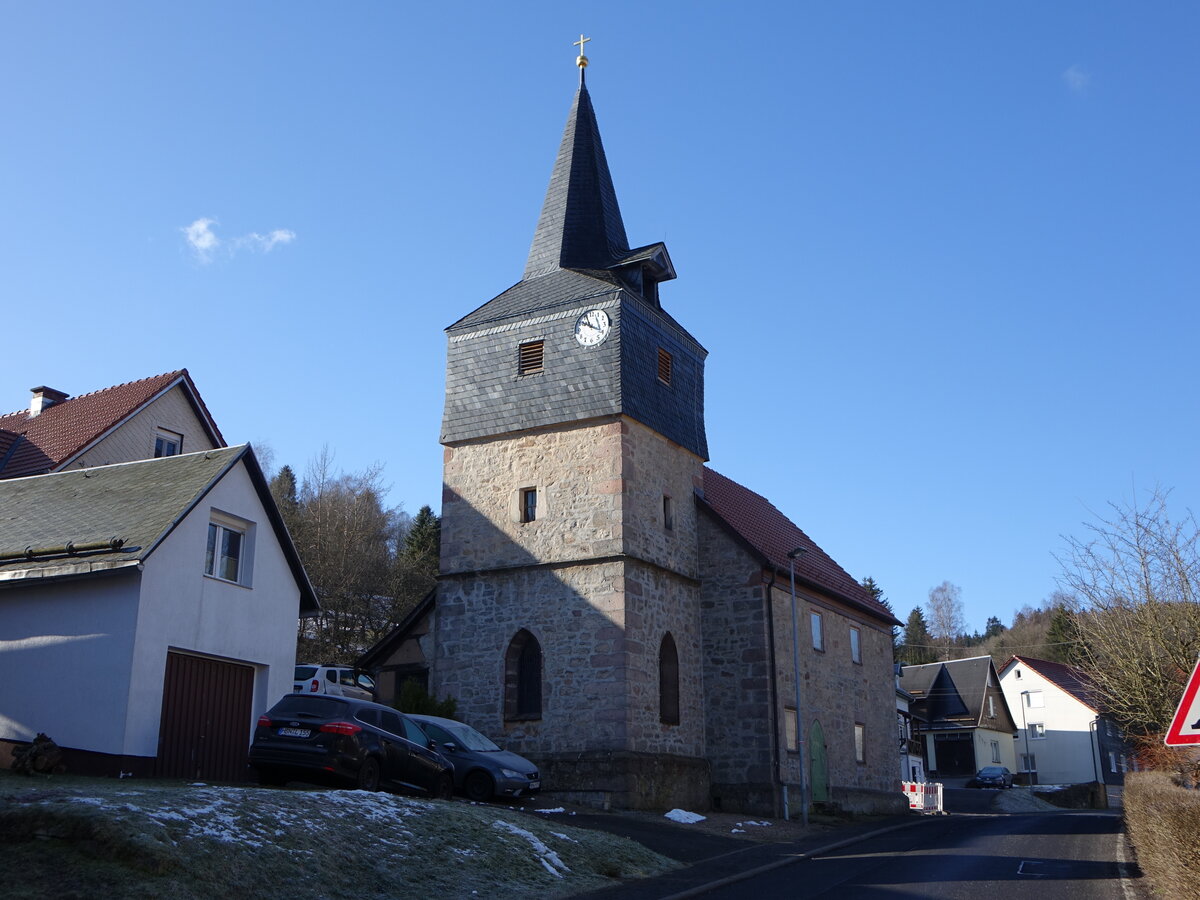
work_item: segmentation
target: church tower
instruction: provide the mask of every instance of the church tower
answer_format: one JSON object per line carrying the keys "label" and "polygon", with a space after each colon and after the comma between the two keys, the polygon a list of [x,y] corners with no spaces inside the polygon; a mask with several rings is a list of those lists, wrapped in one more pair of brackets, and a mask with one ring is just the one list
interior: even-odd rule
{"label": "church tower", "polygon": [[663,243],[630,248],[584,77],[587,58],[579,55],[580,77],[521,281],[450,326],[442,439],[444,454],[441,574],[432,626],[431,693],[456,697],[459,715],[540,764],[547,787],[629,807],[708,802],[696,493],[702,486],[707,449],[703,413],[704,349],[660,304],[659,286],[676,275]]}

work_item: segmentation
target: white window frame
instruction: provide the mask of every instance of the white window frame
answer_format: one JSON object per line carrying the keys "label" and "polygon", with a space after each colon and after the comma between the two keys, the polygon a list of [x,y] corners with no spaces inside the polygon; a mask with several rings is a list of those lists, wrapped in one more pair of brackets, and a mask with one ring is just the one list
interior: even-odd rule
{"label": "white window frame", "polygon": [[[160,427],[155,429],[153,452],[155,458],[163,458],[169,456],[180,455],[183,451],[183,435],[179,433]],[[175,448],[174,453],[159,454],[159,441],[167,443],[173,444]]]}
{"label": "white window frame", "polygon": [[1000,752],[1000,746],[999,741],[994,740],[990,741],[991,748],[992,762],[998,764],[1002,762]]}
{"label": "white window frame", "polygon": [[[205,560],[203,570],[204,576],[229,584],[250,587],[252,581],[255,527],[254,523],[214,509],[211,513],[209,522],[205,534]],[[239,543],[236,575],[232,580],[221,573],[221,551],[226,533],[239,535]],[[209,541],[212,541],[212,556],[209,556]]]}
{"label": "white window frame", "polygon": [[1028,753],[1020,754],[1021,758],[1022,772],[1029,773],[1037,772],[1036,754]]}
{"label": "white window frame", "polygon": [[1028,722],[1028,735],[1030,740],[1044,740],[1046,737],[1045,724],[1040,722]]}
{"label": "white window frame", "polygon": [[861,630],[858,626],[850,625],[850,650],[852,662],[861,665],[862,663],[862,645]]}
{"label": "white window frame", "polygon": [[855,758],[856,762],[862,764],[866,762],[865,757],[865,724],[861,723],[854,723],[854,736]]}
{"label": "white window frame", "polygon": [[788,752],[798,752],[797,733],[797,722],[796,709],[792,707],[785,707],[784,712],[785,750]]}
{"label": "white window frame", "polygon": [[994,697],[990,695],[987,697],[988,703],[988,718],[996,718],[995,708]]}
{"label": "white window frame", "polygon": [[810,627],[812,634],[812,643],[813,649],[821,652],[825,651],[823,620],[823,616],[821,612],[814,610],[810,610]]}

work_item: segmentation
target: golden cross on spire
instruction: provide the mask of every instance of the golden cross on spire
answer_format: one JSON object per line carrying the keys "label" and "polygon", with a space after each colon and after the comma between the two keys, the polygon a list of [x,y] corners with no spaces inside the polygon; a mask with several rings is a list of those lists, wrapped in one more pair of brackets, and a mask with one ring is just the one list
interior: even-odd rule
{"label": "golden cross on spire", "polygon": [[576,62],[578,66],[582,69],[586,68],[588,64],[588,59],[584,53],[584,45],[592,39],[587,38],[581,33],[579,41],[573,43],[574,46],[579,46],[580,52]]}

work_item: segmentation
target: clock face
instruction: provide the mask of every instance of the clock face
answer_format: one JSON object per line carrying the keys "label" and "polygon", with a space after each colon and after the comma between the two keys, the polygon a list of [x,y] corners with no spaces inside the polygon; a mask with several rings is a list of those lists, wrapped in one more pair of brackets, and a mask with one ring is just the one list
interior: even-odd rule
{"label": "clock face", "polygon": [[582,346],[593,346],[599,344],[605,340],[609,334],[611,326],[611,319],[604,310],[592,309],[580,316],[575,325],[575,338]]}

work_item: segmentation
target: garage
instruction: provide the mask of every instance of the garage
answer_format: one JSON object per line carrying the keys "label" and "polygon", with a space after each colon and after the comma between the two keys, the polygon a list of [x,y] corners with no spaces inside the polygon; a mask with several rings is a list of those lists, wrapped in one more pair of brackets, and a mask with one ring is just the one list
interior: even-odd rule
{"label": "garage", "polygon": [[159,777],[214,781],[245,781],[247,771],[246,756],[250,741],[254,675],[252,666],[178,652],[168,651],[155,773]]}

